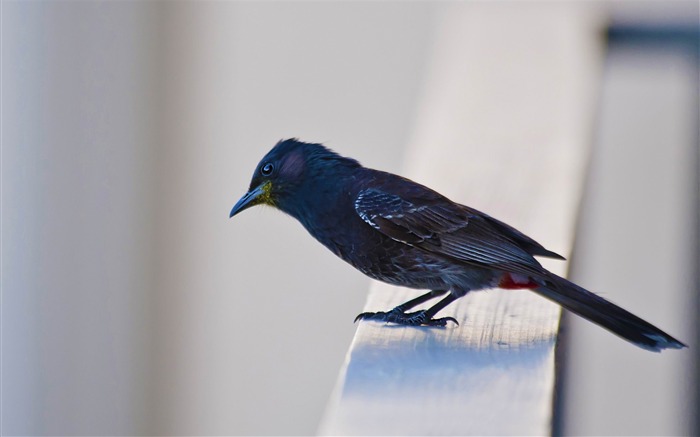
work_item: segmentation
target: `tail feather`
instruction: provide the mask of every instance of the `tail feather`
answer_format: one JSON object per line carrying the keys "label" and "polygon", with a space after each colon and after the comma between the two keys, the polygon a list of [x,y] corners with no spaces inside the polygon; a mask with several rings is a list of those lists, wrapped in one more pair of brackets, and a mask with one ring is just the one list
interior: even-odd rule
{"label": "tail feather", "polygon": [[588,291],[565,279],[550,273],[545,280],[544,285],[533,290],[539,294],[559,304],[570,311],[602,327],[642,348],[652,351],[659,352],[664,349],[680,349],[688,346],[651,324],[618,306],[593,293]]}

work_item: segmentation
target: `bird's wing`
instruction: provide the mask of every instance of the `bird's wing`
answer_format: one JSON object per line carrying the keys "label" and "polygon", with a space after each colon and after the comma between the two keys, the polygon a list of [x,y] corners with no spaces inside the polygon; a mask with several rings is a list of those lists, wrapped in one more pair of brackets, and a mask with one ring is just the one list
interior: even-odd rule
{"label": "bird's wing", "polygon": [[541,271],[539,264],[527,250],[519,245],[518,241],[489,222],[490,217],[477,211],[452,202],[438,194],[421,186],[422,190],[406,195],[399,195],[372,188],[361,191],[355,201],[355,210],[364,221],[392,239],[438,254],[468,263],[498,267],[529,274]]}

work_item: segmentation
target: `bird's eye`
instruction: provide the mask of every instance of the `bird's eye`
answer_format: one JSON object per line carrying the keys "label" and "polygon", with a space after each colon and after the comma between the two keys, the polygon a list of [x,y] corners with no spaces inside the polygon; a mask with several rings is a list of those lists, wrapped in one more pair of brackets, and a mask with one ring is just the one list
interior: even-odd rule
{"label": "bird's eye", "polygon": [[273,164],[269,163],[266,163],[261,169],[261,174],[264,176],[270,176],[272,173],[274,169],[274,168]]}

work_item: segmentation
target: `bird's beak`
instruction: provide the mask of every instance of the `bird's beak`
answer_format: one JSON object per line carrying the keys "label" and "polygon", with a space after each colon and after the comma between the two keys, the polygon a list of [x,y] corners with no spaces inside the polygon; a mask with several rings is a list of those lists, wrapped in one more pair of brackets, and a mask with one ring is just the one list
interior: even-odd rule
{"label": "bird's beak", "polygon": [[230,213],[230,218],[242,211],[258,204],[263,203],[263,199],[268,193],[266,189],[267,188],[265,184],[262,184],[254,189],[253,189],[248,192],[235,204]]}

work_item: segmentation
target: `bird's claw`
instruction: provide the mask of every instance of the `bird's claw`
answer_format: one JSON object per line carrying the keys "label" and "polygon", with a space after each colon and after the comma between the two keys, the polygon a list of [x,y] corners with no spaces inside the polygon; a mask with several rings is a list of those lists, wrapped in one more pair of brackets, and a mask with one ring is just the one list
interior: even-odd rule
{"label": "bird's claw", "polygon": [[428,320],[424,325],[429,326],[438,326],[443,327],[447,325],[447,322],[454,322],[456,326],[459,326],[459,323],[455,318],[451,317],[442,317],[444,318],[432,319]]}
{"label": "bird's claw", "polygon": [[367,320],[386,321],[386,317],[387,313],[385,312],[364,312],[359,314],[358,314],[354,320],[353,324],[354,323],[358,322],[360,320]]}
{"label": "bird's claw", "polygon": [[359,314],[355,319],[354,322],[361,320],[371,320],[409,326],[435,326],[442,327],[446,326],[449,321],[454,322],[458,327],[459,323],[454,317],[447,317],[435,319],[427,319],[425,310],[409,313],[405,313],[395,308],[388,312],[367,312]]}

